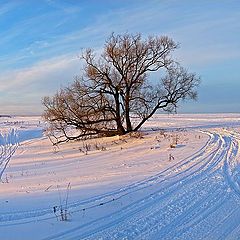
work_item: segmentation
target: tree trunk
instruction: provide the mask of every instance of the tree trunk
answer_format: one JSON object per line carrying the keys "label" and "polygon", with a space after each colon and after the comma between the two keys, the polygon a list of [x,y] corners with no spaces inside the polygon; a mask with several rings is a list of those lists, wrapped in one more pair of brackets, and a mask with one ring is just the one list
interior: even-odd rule
{"label": "tree trunk", "polygon": [[115,97],[116,111],[116,116],[117,130],[119,135],[122,135],[126,133],[126,132],[122,124],[121,118],[120,107],[119,95],[117,92],[114,97]]}
{"label": "tree trunk", "polygon": [[126,107],[126,114],[125,119],[126,117],[126,122],[127,132],[131,132],[132,131],[132,127],[130,117],[129,105],[127,109]]}
{"label": "tree trunk", "polygon": [[130,118],[130,103],[129,98],[130,100],[129,94],[130,96],[129,90],[127,90],[125,98],[125,116],[126,122],[127,132],[131,132],[132,130],[132,126]]}

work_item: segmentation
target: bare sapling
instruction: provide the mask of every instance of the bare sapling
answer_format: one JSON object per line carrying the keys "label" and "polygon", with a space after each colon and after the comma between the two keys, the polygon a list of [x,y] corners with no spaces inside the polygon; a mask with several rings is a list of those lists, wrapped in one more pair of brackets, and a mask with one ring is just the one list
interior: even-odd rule
{"label": "bare sapling", "polygon": [[61,221],[68,221],[69,219],[70,214],[68,210],[68,206],[69,192],[71,188],[71,183],[69,182],[67,186],[66,191],[65,199],[62,199],[61,193],[59,187],[60,186],[57,186],[59,195],[59,206],[54,206],[53,208],[53,212],[57,219],[57,220],[59,219]]}

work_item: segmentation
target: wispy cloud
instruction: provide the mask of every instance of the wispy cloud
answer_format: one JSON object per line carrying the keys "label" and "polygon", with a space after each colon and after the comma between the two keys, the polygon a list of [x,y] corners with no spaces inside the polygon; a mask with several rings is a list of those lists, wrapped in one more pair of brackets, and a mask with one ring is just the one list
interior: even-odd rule
{"label": "wispy cloud", "polygon": [[[74,76],[78,75],[80,71],[79,70],[79,58],[67,55],[40,62],[36,64],[29,68],[22,69],[13,71],[6,73],[0,77],[0,91],[1,99],[0,106],[1,112],[10,114],[15,106],[15,112],[19,112],[20,110],[24,109],[24,106],[27,106],[28,111],[22,111],[25,113],[31,111],[37,113],[41,113],[42,109],[41,102],[41,98],[46,95],[51,95],[55,93],[59,88],[68,84],[73,81]],[[13,107],[9,108],[10,104]]]}
{"label": "wispy cloud", "polygon": [[0,16],[1,16],[9,12],[15,8],[18,4],[13,2],[7,2],[7,3],[0,5]]}
{"label": "wispy cloud", "polygon": [[78,7],[80,6],[73,3],[72,5],[71,3],[66,1],[67,2],[52,0],[45,0],[45,1],[49,6],[54,8],[58,10],[60,10],[67,14],[73,14],[78,13],[79,15],[79,10],[82,8]]}
{"label": "wispy cloud", "polygon": [[[31,67],[8,72],[0,76],[0,91],[5,91],[9,92],[21,89],[22,90],[26,89],[28,91],[29,86],[33,84],[45,84],[47,83],[52,84],[49,82],[55,82],[62,83],[68,80],[71,81],[73,77],[73,71],[75,68],[75,75],[78,74],[79,63],[79,59],[75,58],[70,55],[65,55],[67,56],[63,56],[39,62]],[[71,74],[68,79],[69,70]],[[54,74],[56,76],[52,78]],[[56,80],[55,80],[57,76],[57,82]],[[65,78],[67,76],[67,80]]]}
{"label": "wispy cloud", "polygon": [[[0,58],[0,66],[5,69],[18,64],[21,65],[25,62],[34,61],[41,61],[46,58],[56,57],[65,53],[77,54],[82,48],[89,47],[98,47],[102,46],[107,36],[113,31],[117,33],[130,32],[142,32],[145,36],[151,34],[166,34],[172,36],[176,41],[180,42],[183,49],[180,53],[186,52],[201,53],[198,57],[189,58],[190,62],[203,63],[207,59],[206,65],[211,60],[217,60],[210,55],[220,56],[220,52],[215,54],[220,46],[225,40],[221,40],[222,29],[228,30],[228,36],[236,29],[239,29],[240,24],[237,20],[240,15],[236,12],[227,15],[221,19],[209,18],[210,9],[206,9],[202,14],[197,13],[199,7],[194,11],[183,12],[184,16],[180,19],[178,11],[179,3],[176,1],[152,1],[146,2],[140,1],[141,4],[137,4],[130,8],[121,8],[98,14],[94,21],[84,27],[76,28],[70,31],[57,33],[53,35],[49,34],[48,37],[40,36],[36,39],[16,52],[9,53]],[[0,45],[12,40],[13,39],[26,33],[30,29],[34,29],[33,25],[45,25],[45,21],[54,13],[47,13],[36,17],[29,18],[19,23],[12,29],[2,34]],[[61,21],[65,22],[65,17],[68,17],[68,12],[73,11],[72,15],[75,15],[74,9],[80,11],[80,7],[75,8],[71,5],[64,6],[61,2],[51,0],[46,2],[51,6],[67,13],[62,16]],[[236,46],[232,46],[220,59],[237,56],[233,52]],[[51,27],[60,26],[62,22],[56,22],[56,25]],[[212,9],[211,14],[216,15]],[[191,21],[182,20],[190,18]],[[183,54],[184,57],[190,54]]]}

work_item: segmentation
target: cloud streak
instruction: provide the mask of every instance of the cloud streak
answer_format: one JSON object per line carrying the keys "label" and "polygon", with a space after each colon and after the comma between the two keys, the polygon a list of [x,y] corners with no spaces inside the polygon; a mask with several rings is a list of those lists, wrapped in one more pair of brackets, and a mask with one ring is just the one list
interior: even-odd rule
{"label": "cloud streak", "polygon": [[[0,106],[1,112],[7,114],[11,113],[15,105],[15,112],[21,112],[25,105],[28,113],[30,113],[30,108],[33,113],[41,113],[42,111],[41,100],[43,96],[48,95],[54,94],[59,88],[68,84],[73,81],[73,76],[79,74],[79,59],[75,58],[71,56],[67,55],[40,62],[33,66],[29,68],[22,69],[9,72],[4,75],[0,77],[0,91],[1,99]],[[27,111],[22,111],[24,113]]]}

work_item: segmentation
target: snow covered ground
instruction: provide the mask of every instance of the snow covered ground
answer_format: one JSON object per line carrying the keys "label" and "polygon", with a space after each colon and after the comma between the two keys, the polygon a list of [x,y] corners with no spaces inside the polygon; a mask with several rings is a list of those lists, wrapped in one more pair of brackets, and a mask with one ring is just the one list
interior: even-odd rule
{"label": "snow covered ground", "polygon": [[239,155],[240,131],[240,114],[185,114],[181,115],[156,115],[147,123],[139,136],[128,136],[96,139],[62,144],[58,147],[53,147],[47,138],[41,135],[44,125],[39,117],[26,117],[0,118],[0,129],[3,137],[0,143],[0,169],[2,173],[0,188],[0,239],[126,239],[240,239],[240,159]]}

